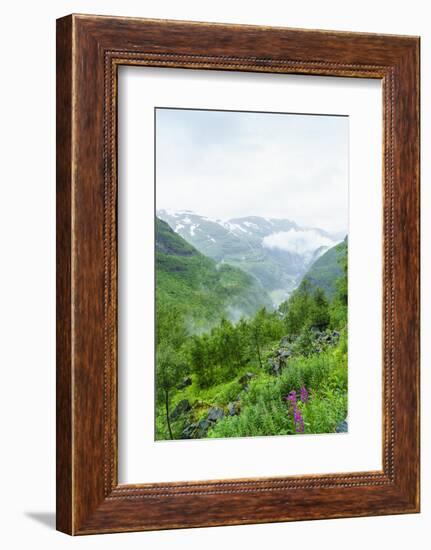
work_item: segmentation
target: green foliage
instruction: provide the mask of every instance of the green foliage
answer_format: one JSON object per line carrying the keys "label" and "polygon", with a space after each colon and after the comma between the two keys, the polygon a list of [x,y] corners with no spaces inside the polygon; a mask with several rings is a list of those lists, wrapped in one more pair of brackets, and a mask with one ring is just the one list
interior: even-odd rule
{"label": "green foliage", "polygon": [[337,425],[344,420],[347,414],[347,394],[326,391],[319,396],[319,398],[313,398],[306,404],[301,407],[301,411],[304,419],[304,433],[317,434],[334,432]]}
{"label": "green foliage", "polygon": [[293,343],[292,348],[296,355],[300,355],[309,356],[312,352],[313,354],[314,335],[311,330],[304,329],[295,340]]}
{"label": "green foliage", "polygon": [[262,394],[253,404],[242,409],[240,415],[231,417],[227,417],[217,422],[213,428],[207,433],[209,438],[242,437],[294,434],[295,430],[292,421],[287,414],[286,406],[281,400],[271,399],[267,399]]}
{"label": "green foliage", "polygon": [[211,437],[244,437],[248,436],[292,434],[296,433],[292,417],[288,412],[285,398],[292,390],[298,392],[303,387],[311,389],[309,402],[299,404],[304,421],[304,433],[334,433],[336,425],[346,417],[347,411],[347,364],[341,365],[333,350],[307,358],[301,357],[296,359],[277,377],[262,375],[251,382],[249,391],[245,393],[242,399],[242,407],[240,416],[227,417],[217,422],[207,435]]}
{"label": "green foliage", "polygon": [[166,222],[156,218],[156,290],[157,316],[163,310],[174,308],[183,316],[194,330],[205,330],[217,323],[220,318],[230,313],[235,314],[236,310],[246,315],[253,315],[260,306],[271,307],[271,302],[268,295],[254,278],[237,268],[224,264],[217,266],[216,262],[200,253],[172,230]]}
{"label": "green foliage", "polygon": [[166,222],[156,217],[155,221],[156,243],[156,253],[165,255],[186,256],[195,256],[199,255],[195,248],[183,239],[179,238]]}
{"label": "green foliage", "polygon": [[324,292],[321,288],[313,288],[310,282],[305,278],[301,283],[297,290],[293,292],[288,301],[281,304],[279,309],[280,313],[284,318],[286,332],[290,335],[297,336],[304,333],[310,328],[314,328],[318,330],[324,330],[329,326],[330,320],[330,311],[329,304]]}
{"label": "green foliage", "polygon": [[170,343],[175,348],[181,347],[186,340],[188,335],[180,310],[176,307],[168,307],[164,302],[158,304],[157,313],[156,338],[156,345]]}
{"label": "green foliage", "polygon": [[215,343],[208,334],[204,334],[201,336],[194,336],[190,346],[190,365],[193,373],[195,373],[198,384],[201,388],[208,387],[215,384],[217,380],[217,364],[215,351]]}
{"label": "green foliage", "polygon": [[156,390],[156,397],[158,402],[163,401],[165,408],[166,422],[170,438],[173,439],[173,435],[170,420],[170,406],[171,392],[181,378],[184,373],[186,368],[186,364],[181,356],[170,343],[160,343],[157,348],[156,359],[156,377],[157,381]]}
{"label": "green foliage", "polygon": [[299,335],[302,330],[310,325],[310,317],[312,306],[311,284],[307,280],[303,280],[297,290],[293,292],[288,301],[280,305],[280,312],[284,315],[286,330],[288,334],[295,336]]}
{"label": "green foliage", "polygon": [[310,320],[311,326],[321,331],[325,330],[329,325],[330,320],[329,305],[324,292],[321,288],[316,288],[313,295],[313,299],[310,312]]}
{"label": "green foliage", "polygon": [[231,379],[237,375],[246,366],[250,364],[262,368],[268,346],[279,341],[284,332],[284,324],[277,312],[268,312],[265,308],[261,308],[251,320],[242,319],[235,325],[223,318],[219,325],[211,329],[209,333],[193,336],[190,343],[189,352],[191,370],[194,374],[198,384],[202,388],[207,388],[214,384]]}
{"label": "green foliage", "polygon": [[313,288],[320,287],[331,300],[337,292],[337,282],[339,278],[343,273],[343,264],[347,265],[347,237],[343,242],[333,247],[328,250],[311,265],[303,280],[307,280]]}
{"label": "green foliage", "polygon": [[[163,221],[157,229],[156,248],[157,275],[156,342],[156,439],[182,438],[184,428],[205,418],[211,406],[223,409],[225,417],[211,425],[206,437],[230,437],[296,434],[295,423],[285,397],[293,391],[300,395],[301,388],[307,388],[309,399],[297,403],[303,419],[305,433],[331,433],[347,413],[347,242],[343,243],[345,252],[340,257],[340,274],[334,286],[336,291],[328,297],[324,290],[305,279],[276,312],[254,305],[254,315],[230,321],[227,316],[227,304],[246,304],[252,288],[249,276],[234,267],[223,265],[217,268],[214,263],[177,236]],[[179,415],[171,413],[181,400],[187,400],[190,407]],[[287,354],[279,371],[274,371],[274,361],[279,361],[283,349]],[[233,402],[235,414],[230,417]],[[183,384],[186,375],[190,380]]]}
{"label": "green foliage", "polygon": [[336,288],[335,296],[330,307],[330,323],[332,327],[340,329],[340,330],[347,325],[348,307],[348,264],[347,243],[347,239],[340,246],[342,251],[344,251],[339,258],[339,263],[341,270],[341,276],[337,279],[335,284]]}
{"label": "green foliage", "polygon": [[256,358],[260,367],[263,368],[263,353],[266,347],[270,342],[279,340],[284,332],[284,328],[277,313],[270,314],[263,308],[257,312],[254,318],[250,322],[248,328],[248,337],[251,348],[254,352]]}

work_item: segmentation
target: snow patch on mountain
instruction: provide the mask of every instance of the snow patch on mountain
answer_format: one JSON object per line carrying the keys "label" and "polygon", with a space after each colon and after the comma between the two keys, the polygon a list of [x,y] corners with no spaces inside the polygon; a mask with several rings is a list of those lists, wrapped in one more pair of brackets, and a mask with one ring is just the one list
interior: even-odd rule
{"label": "snow patch on mountain", "polygon": [[247,231],[240,225],[235,223],[229,222],[224,222],[222,225],[228,230],[234,233],[236,232],[234,231],[241,231],[239,232],[247,233]]}
{"label": "snow patch on mountain", "polygon": [[333,246],[337,243],[330,238],[313,229],[295,229],[293,228],[287,231],[281,231],[272,233],[263,238],[262,243],[264,247],[272,249],[277,249],[302,255],[308,255],[322,247],[328,248]]}
{"label": "snow patch on mountain", "polygon": [[298,285],[309,266],[329,249],[341,240],[337,236],[315,227],[300,227],[293,221],[288,219],[251,216],[226,219],[217,219],[201,215],[189,210],[171,211],[159,209],[156,215],[166,222],[182,237],[203,254],[215,260],[219,266],[225,263],[241,269],[255,278],[270,295],[275,306],[286,299]]}

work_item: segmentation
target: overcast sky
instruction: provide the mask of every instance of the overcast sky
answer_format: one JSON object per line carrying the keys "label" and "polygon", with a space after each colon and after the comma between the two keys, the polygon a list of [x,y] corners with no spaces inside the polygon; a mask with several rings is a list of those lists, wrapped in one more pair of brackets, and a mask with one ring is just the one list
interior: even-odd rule
{"label": "overcast sky", "polygon": [[317,227],[333,232],[347,233],[348,213],[348,117],[167,109],[156,109],[156,209],[182,210],[187,209],[203,215],[224,220],[251,215],[290,219],[302,226]]}

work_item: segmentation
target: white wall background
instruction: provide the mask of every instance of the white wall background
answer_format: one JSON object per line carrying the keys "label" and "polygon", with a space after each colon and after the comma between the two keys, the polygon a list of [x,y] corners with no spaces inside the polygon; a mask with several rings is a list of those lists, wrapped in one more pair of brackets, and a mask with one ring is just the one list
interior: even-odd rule
{"label": "white wall background", "polygon": [[[1,167],[0,234],[1,265],[0,284],[1,383],[0,388],[1,450],[0,461],[0,540],[4,548],[32,547],[49,549],[76,548],[179,548],[259,548],[271,546],[308,548],[353,549],[370,546],[397,549],[420,547],[431,522],[430,429],[431,401],[428,396],[430,381],[431,339],[423,338],[422,380],[423,396],[422,421],[423,430],[422,515],[309,522],[71,538],[54,531],[55,369],[55,274],[55,19],[71,12],[181,19],[422,35],[422,99],[431,97],[431,30],[426,2],[393,0],[350,2],[339,0],[266,1],[261,3],[247,1],[149,0],[145,3],[134,0],[63,0],[36,2],[16,0],[3,4],[0,38],[2,42],[2,84],[0,90]],[[422,105],[422,238],[423,245],[422,278],[423,335],[431,331],[431,208],[430,165],[426,153],[431,150],[431,110],[429,102],[423,100]]]}

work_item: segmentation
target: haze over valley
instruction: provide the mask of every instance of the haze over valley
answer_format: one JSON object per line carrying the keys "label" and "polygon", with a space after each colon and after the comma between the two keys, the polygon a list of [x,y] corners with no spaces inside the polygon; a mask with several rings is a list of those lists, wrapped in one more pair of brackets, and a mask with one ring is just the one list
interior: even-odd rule
{"label": "haze over valley", "polygon": [[155,162],[156,362],[156,401],[155,440],[266,436],[347,432],[347,302],[348,148],[349,118],[345,116],[239,111],[227,111],[157,107],[155,111]]}
{"label": "haze over valley", "polygon": [[302,279],[314,262],[341,241],[338,235],[331,234],[323,229],[311,227],[302,227],[290,219],[267,218],[259,216],[238,217],[227,220],[214,219],[188,210],[175,211],[163,209],[158,209],[157,217],[164,221],[180,236],[204,255],[214,260],[219,264],[228,264],[240,269],[254,278],[269,296],[273,306],[277,307],[280,303],[287,299],[294,289],[298,287]]}

